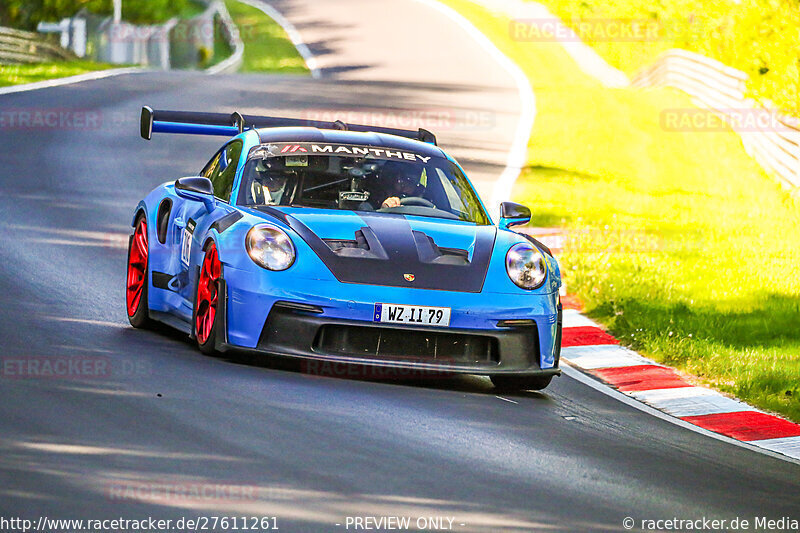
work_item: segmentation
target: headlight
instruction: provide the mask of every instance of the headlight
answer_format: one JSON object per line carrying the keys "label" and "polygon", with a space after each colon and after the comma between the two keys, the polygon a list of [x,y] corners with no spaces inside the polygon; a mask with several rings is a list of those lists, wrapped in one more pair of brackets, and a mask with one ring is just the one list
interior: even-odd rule
{"label": "headlight", "polygon": [[294,246],[291,240],[284,231],[269,225],[259,225],[253,227],[248,233],[246,239],[246,249],[252,260],[261,267],[275,271],[285,270],[293,264],[296,255]]}
{"label": "headlight", "polygon": [[506,256],[506,270],[511,280],[519,287],[530,290],[540,287],[546,279],[547,271],[547,265],[544,257],[540,251],[532,244],[524,243],[520,243],[511,247]]}

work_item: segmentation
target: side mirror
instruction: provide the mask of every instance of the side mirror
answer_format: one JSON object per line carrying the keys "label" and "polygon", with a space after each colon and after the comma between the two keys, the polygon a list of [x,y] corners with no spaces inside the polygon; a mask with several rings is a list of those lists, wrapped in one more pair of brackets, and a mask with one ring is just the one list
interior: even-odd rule
{"label": "side mirror", "polygon": [[207,177],[187,177],[179,178],[175,183],[175,191],[178,196],[190,200],[202,202],[208,212],[214,211],[215,205],[212,182]]}
{"label": "side mirror", "polygon": [[511,202],[503,202],[500,206],[500,219],[498,225],[501,229],[508,228],[514,226],[527,224],[531,218],[531,213],[530,209],[523,205]]}

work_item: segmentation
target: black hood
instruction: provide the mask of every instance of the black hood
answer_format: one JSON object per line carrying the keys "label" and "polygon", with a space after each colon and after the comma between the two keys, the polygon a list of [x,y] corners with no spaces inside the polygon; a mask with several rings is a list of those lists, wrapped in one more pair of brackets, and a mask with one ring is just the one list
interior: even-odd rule
{"label": "black hood", "polygon": [[482,289],[491,257],[497,230],[495,226],[480,226],[430,218],[412,217],[396,214],[325,210],[323,214],[318,210],[266,207],[260,207],[259,210],[285,222],[309,245],[340,282],[479,293]]}

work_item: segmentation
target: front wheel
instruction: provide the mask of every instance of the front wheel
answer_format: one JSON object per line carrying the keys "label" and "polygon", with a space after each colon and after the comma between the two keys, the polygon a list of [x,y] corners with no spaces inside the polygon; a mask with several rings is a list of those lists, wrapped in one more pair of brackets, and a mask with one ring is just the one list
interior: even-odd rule
{"label": "front wheel", "polygon": [[136,328],[148,327],[152,323],[148,311],[148,284],[147,279],[149,251],[148,247],[147,224],[143,215],[137,219],[134,231],[129,243],[126,291],[126,300],[127,314],[130,324]]}
{"label": "front wheel", "polygon": [[496,389],[503,391],[544,390],[551,382],[553,375],[543,376],[515,376],[493,375],[489,377]]}
{"label": "front wheel", "polygon": [[219,297],[219,284],[222,269],[215,244],[211,242],[207,248],[200,272],[198,282],[195,306],[195,315],[194,324],[195,334],[199,349],[205,354],[211,354],[215,352],[217,332],[219,320],[218,306],[220,302]]}

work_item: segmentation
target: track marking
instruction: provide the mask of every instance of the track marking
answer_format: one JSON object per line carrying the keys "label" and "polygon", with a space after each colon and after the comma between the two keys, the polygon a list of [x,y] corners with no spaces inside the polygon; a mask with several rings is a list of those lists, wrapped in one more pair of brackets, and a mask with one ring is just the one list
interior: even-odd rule
{"label": "track marking", "polygon": [[645,391],[638,391],[630,393],[630,395],[644,402],[651,404],[677,399],[693,398],[700,396],[718,395],[719,393],[703,387],[686,387],[684,388],[660,389],[656,389]]}
{"label": "track marking", "polygon": [[63,322],[78,323],[99,326],[118,328],[127,328],[126,324],[100,320],[76,318],[56,316],[52,316],[42,315],[40,318]]}
{"label": "track marking", "polygon": [[637,366],[652,363],[635,352],[619,345],[599,345],[597,346],[584,346],[562,347],[562,356],[570,361],[571,363],[584,369],[592,369]]}
{"label": "track marking", "polygon": [[800,437],[796,436],[794,437],[790,437],[769,439],[750,441],[750,443],[759,447],[778,452],[797,459],[800,459]]}
{"label": "track marking", "polygon": [[684,420],[709,430],[743,441],[767,440],[778,438],[796,437],[800,436],[800,425],[791,422],[768,414],[750,409],[746,411],[680,417]]}
{"label": "track marking", "polygon": [[96,71],[72,76],[24,84],[16,85],[5,87],[0,87],[0,95],[16,93],[47,88],[60,86],[106,78],[121,75],[135,73],[146,72],[146,69],[137,67],[127,67],[129,68],[109,69],[110,70]]}
{"label": "track marking", "polygon": [[619,344],[617,340],[602,329],[598,327],[588,326],[590,327],[564,327],[562,335],[562,347],[597,345],[615,345]]}
{"label": "track marking", "polygon": [[495,398],[514,404],[518,404],[518,402],[510,399],[499,396],[496,395]]}
{"label": "track marking", "polygon": [[[680,417],[746,411],[756,411],[752,407],[738,400],[726,397],[712,390],[700,387],[686,387],[671,389],[660,389],[642,392],[635,392],[630,395],[673,416]],[[668,394],[676,391],[678,394]]]}
{"label": "track marking", "polygon": [[599,369],[595,369],[591,372],[623,392],[628,392],[646,390],[690,387],[691,385],[682,379],[675,371],[670,368],[652,364]]}
{"label": "track marking", "polygon": [[[800,457],[781,453],[768,447],[760,447],[756,444],[760,441],[743,442],[708,430],[690,423],[680,418],[676,418],[633,398],[613,389],[600,381],[582,372],[571,365],[566,361],[562,360],[565,364],[560,367],[565,375],[582,383],[605,395],[615,399],[638,410],[672,424],[705,436],[778,459],[800,465]],[[776,448],[780,447],[789,448],[794,445],[794,441],[787,444],[779,443]],[[796,446],[800,446],[799,440]]]}
{"label": "track marking", "polygon": [[535,97],[530,82],[519,66],[504,54],[493,42],[462,15],[453,9],[435,0],[414,0],[439,11],[456,23],[465,31],[509,73],[517,86],[520,102],[520,116],[515,132],[513,141],[508,153],[504,170],[494,184],[490,202],[490,209],[494,214],[498,213],[500,203],[510,198],[514,183],[527,162],[528,144],[536,114],[536,106]]}
{"label": "track marking", "polygon": [[601,327],[596,323],[588,318],[575,309],[563,309],[563,328],[582,327]]}

